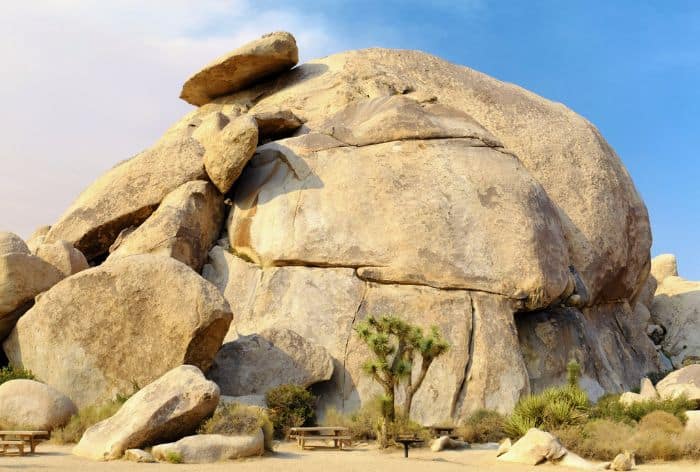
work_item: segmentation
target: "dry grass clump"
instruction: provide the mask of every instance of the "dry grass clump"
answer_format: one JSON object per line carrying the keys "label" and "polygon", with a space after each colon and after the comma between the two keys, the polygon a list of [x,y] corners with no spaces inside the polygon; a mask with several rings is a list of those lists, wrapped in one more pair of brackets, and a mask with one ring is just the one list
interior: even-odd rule
{"label": "dry grass clump", "polygon": [[498,442],[506,437],[505,426],[506,418],[496,411],[484,409],[480,409],[471,414],[466,420],[464,424],[460,426],[456,429],[455,434],[463,438],[464,442],[475,443]]}
{"label": "dry grass clump", "polygon": [[34,374],[29,370],[21,368],[17,368],[12,366],[7,366],[0,368],[0,385],[8,381],[18,379],[23,379],[36,380]]}
{"label": "dry grass clump", "polygon": [[694,409],[695,403],[682,396],[671,399],[648,400],[634,403],[628,406],[624,405],[619,402],[619,395],[605,395],[599,399],[595,406],[590,410],[590,417],[596,419],[609,419],[613,421],[632,423],[640,421],[643,417],[652,412],[659,411],[665,411],[677,417],[682,423],[686,423],[685,411]]}
{"label": "dry grass clump", "polygon": [[262,428],[265,439],[265,449],[271,451],[274,431],[273,424],[264,408],[236,403],[228,403],[230,404],[221,405],[216,409],[212,417],[204,421],[198,429],[198,434],[216,434],[233,436],[242,435],[252,435]]}
{"label": "dry grass clump", "polygon": [[114,400],[100,405],[87,407],[80,410],[77,414],[72,416],[67,424],[62,428],[55,429],[52,433],[51,438],[51,442],[58,444],[66,444],[77,443],[81,438],[84,432],[91,426],[112,416],[117,412],[124,402],[119,400]]}
{"label": "dry grass clump", "polygon": [[637,425],[603,419],[593,420],[584,425],[566,427],[552,432],[569,449],[586,458],[600,460],[610,460],[619,453],[626,451],[632,451],[640,462],[645,462],[659,460],[700,459],[700,434],[684,432],[682,424],[678,418],[667,412],[657,411],[644,416]]}

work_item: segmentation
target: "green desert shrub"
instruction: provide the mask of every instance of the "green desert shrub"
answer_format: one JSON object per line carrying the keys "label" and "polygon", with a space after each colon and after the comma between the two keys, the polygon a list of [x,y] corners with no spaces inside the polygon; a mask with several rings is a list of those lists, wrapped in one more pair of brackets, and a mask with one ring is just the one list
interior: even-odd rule
{"label": "green desert shrub", "polygon": [[377,395],[368,401],[364,402],[358,411],[348,414],[343,414],[334,408],[330,408],[325,411],[324,417],[322,423],[325,426],[342,426],[348,428],[353,439],[360,440],[372,440],[376,439],[383,415],[384,400],[382,395]]}
{"label": "green desert shrub", "polygon": [[30,370],[15,367],[11,366],[7,366],[0,368],[0,385],[8,381],[18,379],[24,379],[37,380],[33,374]]}
{"label": "green desert shrub", "polygon": [[167,452],[165,456],[165,460],[169,463],[175,464],[179,464],[183,463],[183,459],[181,455],[181,454],[172,451],[171,452]]}
{"label": "green desert shrub", "polygon": [[498,442],[508,436],[505,432],[505,426],[506,418],[496,411],[484,409],[480,409],[471,414],[461,426],[456,429],[456,434],[469,443],[475,443]]}
{"label": "green desert shrub", "polygon": [[643,417],[652,412],[657,411],[665,411],[675,416],[684,424],[687,420],[685,411],[694,409],[694,403],[683,396],[671,399],[648,400],[634,403],[628,406],[626,406],[619,402],[619,395],[605,395],[599,399],[595,406],[591,409],[590,416],[595,419],[607,419],[619,422],[639,422]]}
{"label": "green desert shrub", "polygon": [[233,436],[240,435],[248,435],[255,434],[261,428],[265,438],[265,449],[271,451],[272,449],[273,432],[273,425],[265,409],[264,408],[236,403],[228,403],[217,408],[212,416],[201,424],[198,430],[198,434],[216,434]]}
{"label": "green desert shrub", "polygon": [[565,426],[579,424],[585,421],[590,406],[588,398],[585,392],[576,386],[567,385],[563,387],[553,387],[545,390],[539,394],[529,395],[521,399],[516,405],[513,412],[506,420],[504,430],[507,435],[513,438],[518,438],[524,435],[532,427],[548,430],[559,429]]}
{"label": "green desert shrub", "polygon": [[315,407],[316,399],[313,394],[301,386],[289,384],[284,384],[269,390],[266,394],[266,400],[269,410],[269,415],[274,427],[275,436],[282,438],[287,437],[289,429],[293,427],[306,426],[313,424],[315,420]]}

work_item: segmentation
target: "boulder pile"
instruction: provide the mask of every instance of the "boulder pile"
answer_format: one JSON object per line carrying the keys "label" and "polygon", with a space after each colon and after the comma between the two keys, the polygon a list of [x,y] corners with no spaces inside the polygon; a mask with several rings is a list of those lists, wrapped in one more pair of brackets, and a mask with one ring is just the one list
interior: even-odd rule
{"label": "boulder pile", "polygon": [[[146,385],[184,363],[198,367],[228,395],[258,395],[273,384],[293,382],[314,386],[322,412],[328,405],[349,413],[380,391],[361,369],[369,353],[353,333],[353,326],[370,315],[393,313],[423,327],[438,325],[452,348],[434,363],[413,401],[412,417],[423,424],[462,419],[478,407],[509,411],[522,395],[564,381],[567,362],[574,357],[582,364],[583,384],[592,396],[628,389],[645,374],[662,367],[639,310],[648,294],[651,236],[646,208],[618,156],[592,124],[564,106],[478,72],[417,51],[374,49],[344,52],[297,66],[297,44],[289,33],[274,33],[247,44],[198,71],[184,84],[181,97],[197,107],[169,129],[151,148],[115,166],[89,186],[50,228],[40,228],[26,245],[14,235],[0,234],[0,337],[11,364],[33,370],[38,378],[70,397],[79,408],[129,391],[132,384]],[[90,455],[113,457],[139,445],[126,438],[108,446],[77,447]],[[212,456],[228,455],[229,447],[213,438],[207,447]],[[190,440],[169,447],[189,456]]]}

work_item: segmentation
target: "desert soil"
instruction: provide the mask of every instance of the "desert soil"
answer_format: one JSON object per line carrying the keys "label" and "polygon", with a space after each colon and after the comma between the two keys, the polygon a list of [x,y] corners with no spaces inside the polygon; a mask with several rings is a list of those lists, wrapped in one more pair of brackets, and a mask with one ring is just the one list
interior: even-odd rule
{"label": "desert soil", "polygon": [[[258,458],[212,464],[140,464],[124,461],[96,462],[70,455],[71,446],[40,445],[37,454],[23,457],[0,455],[0,470],[75,472],[84,470],[107,471],[143,471],[154,472],[167,470],[180,472],[193,471],[211,472],[229,470],[234,466],[236,471],[249,472],[324,472],[328,471],[367,472],[377,471],[388,472],[425,472],[428,467],[431,472],[454,471],[471,472],[484,471],[503,472],[516,471],[520,472],[535,471],[572,471],[577,470],[558,466],[546,465],[534,467],[503,463],[496,460],[494,450],[473,449],[462,451],[445,451],[433,454],[428,448],[411,450],[408,459],[404,459],[402,451],[381,452],[371,446],[361,444],[344,451],[320,448],[300,451],[295,444],[285,443],[280,445],[275,453]],[[698,470],[700,464],[687,462],[640,465],[634,470],[656,472],[689,472]]]}

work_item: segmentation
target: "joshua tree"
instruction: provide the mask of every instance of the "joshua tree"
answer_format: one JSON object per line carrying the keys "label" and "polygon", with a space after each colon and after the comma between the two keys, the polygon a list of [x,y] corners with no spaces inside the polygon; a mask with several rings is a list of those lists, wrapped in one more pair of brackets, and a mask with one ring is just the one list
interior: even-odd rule
{"label": "joshua tree", "polygon": [[[424,334],[420,327],[414,326],[393,315],[385,315],[378,319],[372,316],[357,325],[355,329],[359,336],[368,346],[374,357],[363,364],[363,370],[381,385],[385,393],[385,406],[383,410],[384,421],[393,422],[396,416],[395,395],[400,382],[405,381],[405,401],[402,412],[405,417],[409,417],[413,397],[421,385],[432,362],[449,349],[449,344],[442,336],[437,327],[433,326],[428,334]],[[421,358],[420,371],[414,384],[411,374],[416,354],[420,354]]]}

